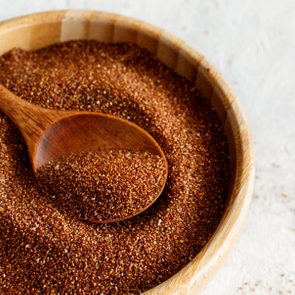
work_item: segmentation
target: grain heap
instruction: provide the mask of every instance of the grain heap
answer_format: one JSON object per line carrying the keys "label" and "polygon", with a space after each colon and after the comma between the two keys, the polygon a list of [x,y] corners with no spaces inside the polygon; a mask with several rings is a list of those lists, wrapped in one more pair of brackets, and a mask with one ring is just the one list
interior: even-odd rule
{"label": "grain heap", "polygon": [[123,150],[119,149],[113,149],[109,150],[102,150],[83,152],[63,157],[56,161],[51,161],[37,170],[37,180],[45,194],[51,194],[56,200],[56,206],[59,206],[61,211],[66,211],[70,214],[84,220],[88,220],[94,222],[106,222],[122,220],[135,215],[152,204],[158,192],[160,192],[165,183],[166,168],[165,161],[162,157],[147,152]]}

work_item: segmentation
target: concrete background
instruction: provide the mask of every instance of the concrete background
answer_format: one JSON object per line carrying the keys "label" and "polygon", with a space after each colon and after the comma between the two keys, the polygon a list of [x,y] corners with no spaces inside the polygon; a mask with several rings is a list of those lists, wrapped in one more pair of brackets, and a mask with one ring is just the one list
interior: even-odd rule
{"label": "concrete background", "polygon": [[244,228],[233,250],[219,271],[204,290],[203,295],[280,294],[295,294],[295,116],[295,0],[289,0],[117,0],[113,1],[99,0],[80,1],[68,0],[9,0],[0,0],[0,21],[16,16],[39,11],[70,8],[75,9],[93,9],[115,12],[141,19],[163,28],[179,37],[198,50],[218,69],[237,95],[238,99],[251,127],[256,151],[257,171],[255,192]]}

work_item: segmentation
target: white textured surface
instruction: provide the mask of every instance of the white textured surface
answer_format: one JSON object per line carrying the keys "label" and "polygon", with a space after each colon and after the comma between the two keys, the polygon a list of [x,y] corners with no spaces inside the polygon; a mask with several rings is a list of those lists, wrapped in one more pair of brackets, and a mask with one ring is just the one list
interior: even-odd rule
{"label": "white textured surface", "polygon": [[295,294],[295,116],[295,0],[289,0],[130,0],[110,1],[102,0],[84,1],[56,0],[16,1],[0,0],[0,20],[37,11],[69,8],[76,9],[80,8],[112,11],[142,19],[163,28],[176,35],[204,54],[218,69],[236,93],[240,104],[251,126],[256,149],[257,172],[255,194],[242,232],[233,250],[221,268],[204,291],[203,295],[268,294]]}

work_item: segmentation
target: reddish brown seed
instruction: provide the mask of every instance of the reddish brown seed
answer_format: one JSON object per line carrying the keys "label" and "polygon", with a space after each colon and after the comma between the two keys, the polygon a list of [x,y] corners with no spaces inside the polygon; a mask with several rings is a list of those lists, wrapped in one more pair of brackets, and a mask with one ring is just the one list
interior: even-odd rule
{"label": "reddish brown seed", "polygon": [[103,150],[84,152],[63,157],[57,161],[50,162],[38,169],[36,176],[39,184],[44,192],[54,196],[59,205],[71,214],[81,219],[88,220],[94,222],[104,222],[117,221],[129,218],[141,212],[152,204],[165,183],[166,167],[165,160],[161,157],[147,152],[123,150]]}
{"label": "reddish brown seed", "polygon": [[222,216],[228,192],[229,174],[229,163],[227,143],[221,123],[207,101],[191,83],[175,74],[146,51],[132,44],[105,44],[92,41],[74,41],[55,45],[33,52],[15,49],[0,58],[0,82],[19,96],[40,106],[57,109],[97,111],[116,115],[134,122],[149,132],[157,141],[165,152],[169,166],[169,174],[165,190],[160,199],[146,211],[138,216],[121,223],[96,225],[82,221],[65,211],[56,198],[42,195],[31,170],[24,144],[18,131],[4,115],[0,113],[0,294],[72,294],[115,294],[138,293],[151,288],[171,277],[193,258],[212,236]]}

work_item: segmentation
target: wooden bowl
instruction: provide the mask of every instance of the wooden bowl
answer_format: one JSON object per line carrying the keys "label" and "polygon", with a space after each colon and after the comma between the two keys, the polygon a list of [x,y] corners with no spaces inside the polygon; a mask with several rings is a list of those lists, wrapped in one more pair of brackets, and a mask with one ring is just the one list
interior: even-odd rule
{"label": "wooden bowl", "polygon": [[119,42],[123,41],[132,42],[148,50],[157,56],[160,61],[179,74],[192,82],[210,102],[218,114],[224,126],[230,146],[231,166],[231,180],[229,197],[224,215],[217,229],[211,239],[195,258],[180,271],[168,280],[148,291],[144,294],[195,294],[203,287],[205,282],[216,269],[235,240],[242,224],[251,198],[254,180],[254,165],[251,142],[247,125],[239,109],[234,95],[212,66],[196,51],[164,31],[142,22],[130,18],[108,13],[91,11],[54,11],[29,15],[4,22],[0,24],[0,55],[15,47],[19,47],[28,50],[33,50],[59,42],[78,39],[93,39],[106,42]]}

